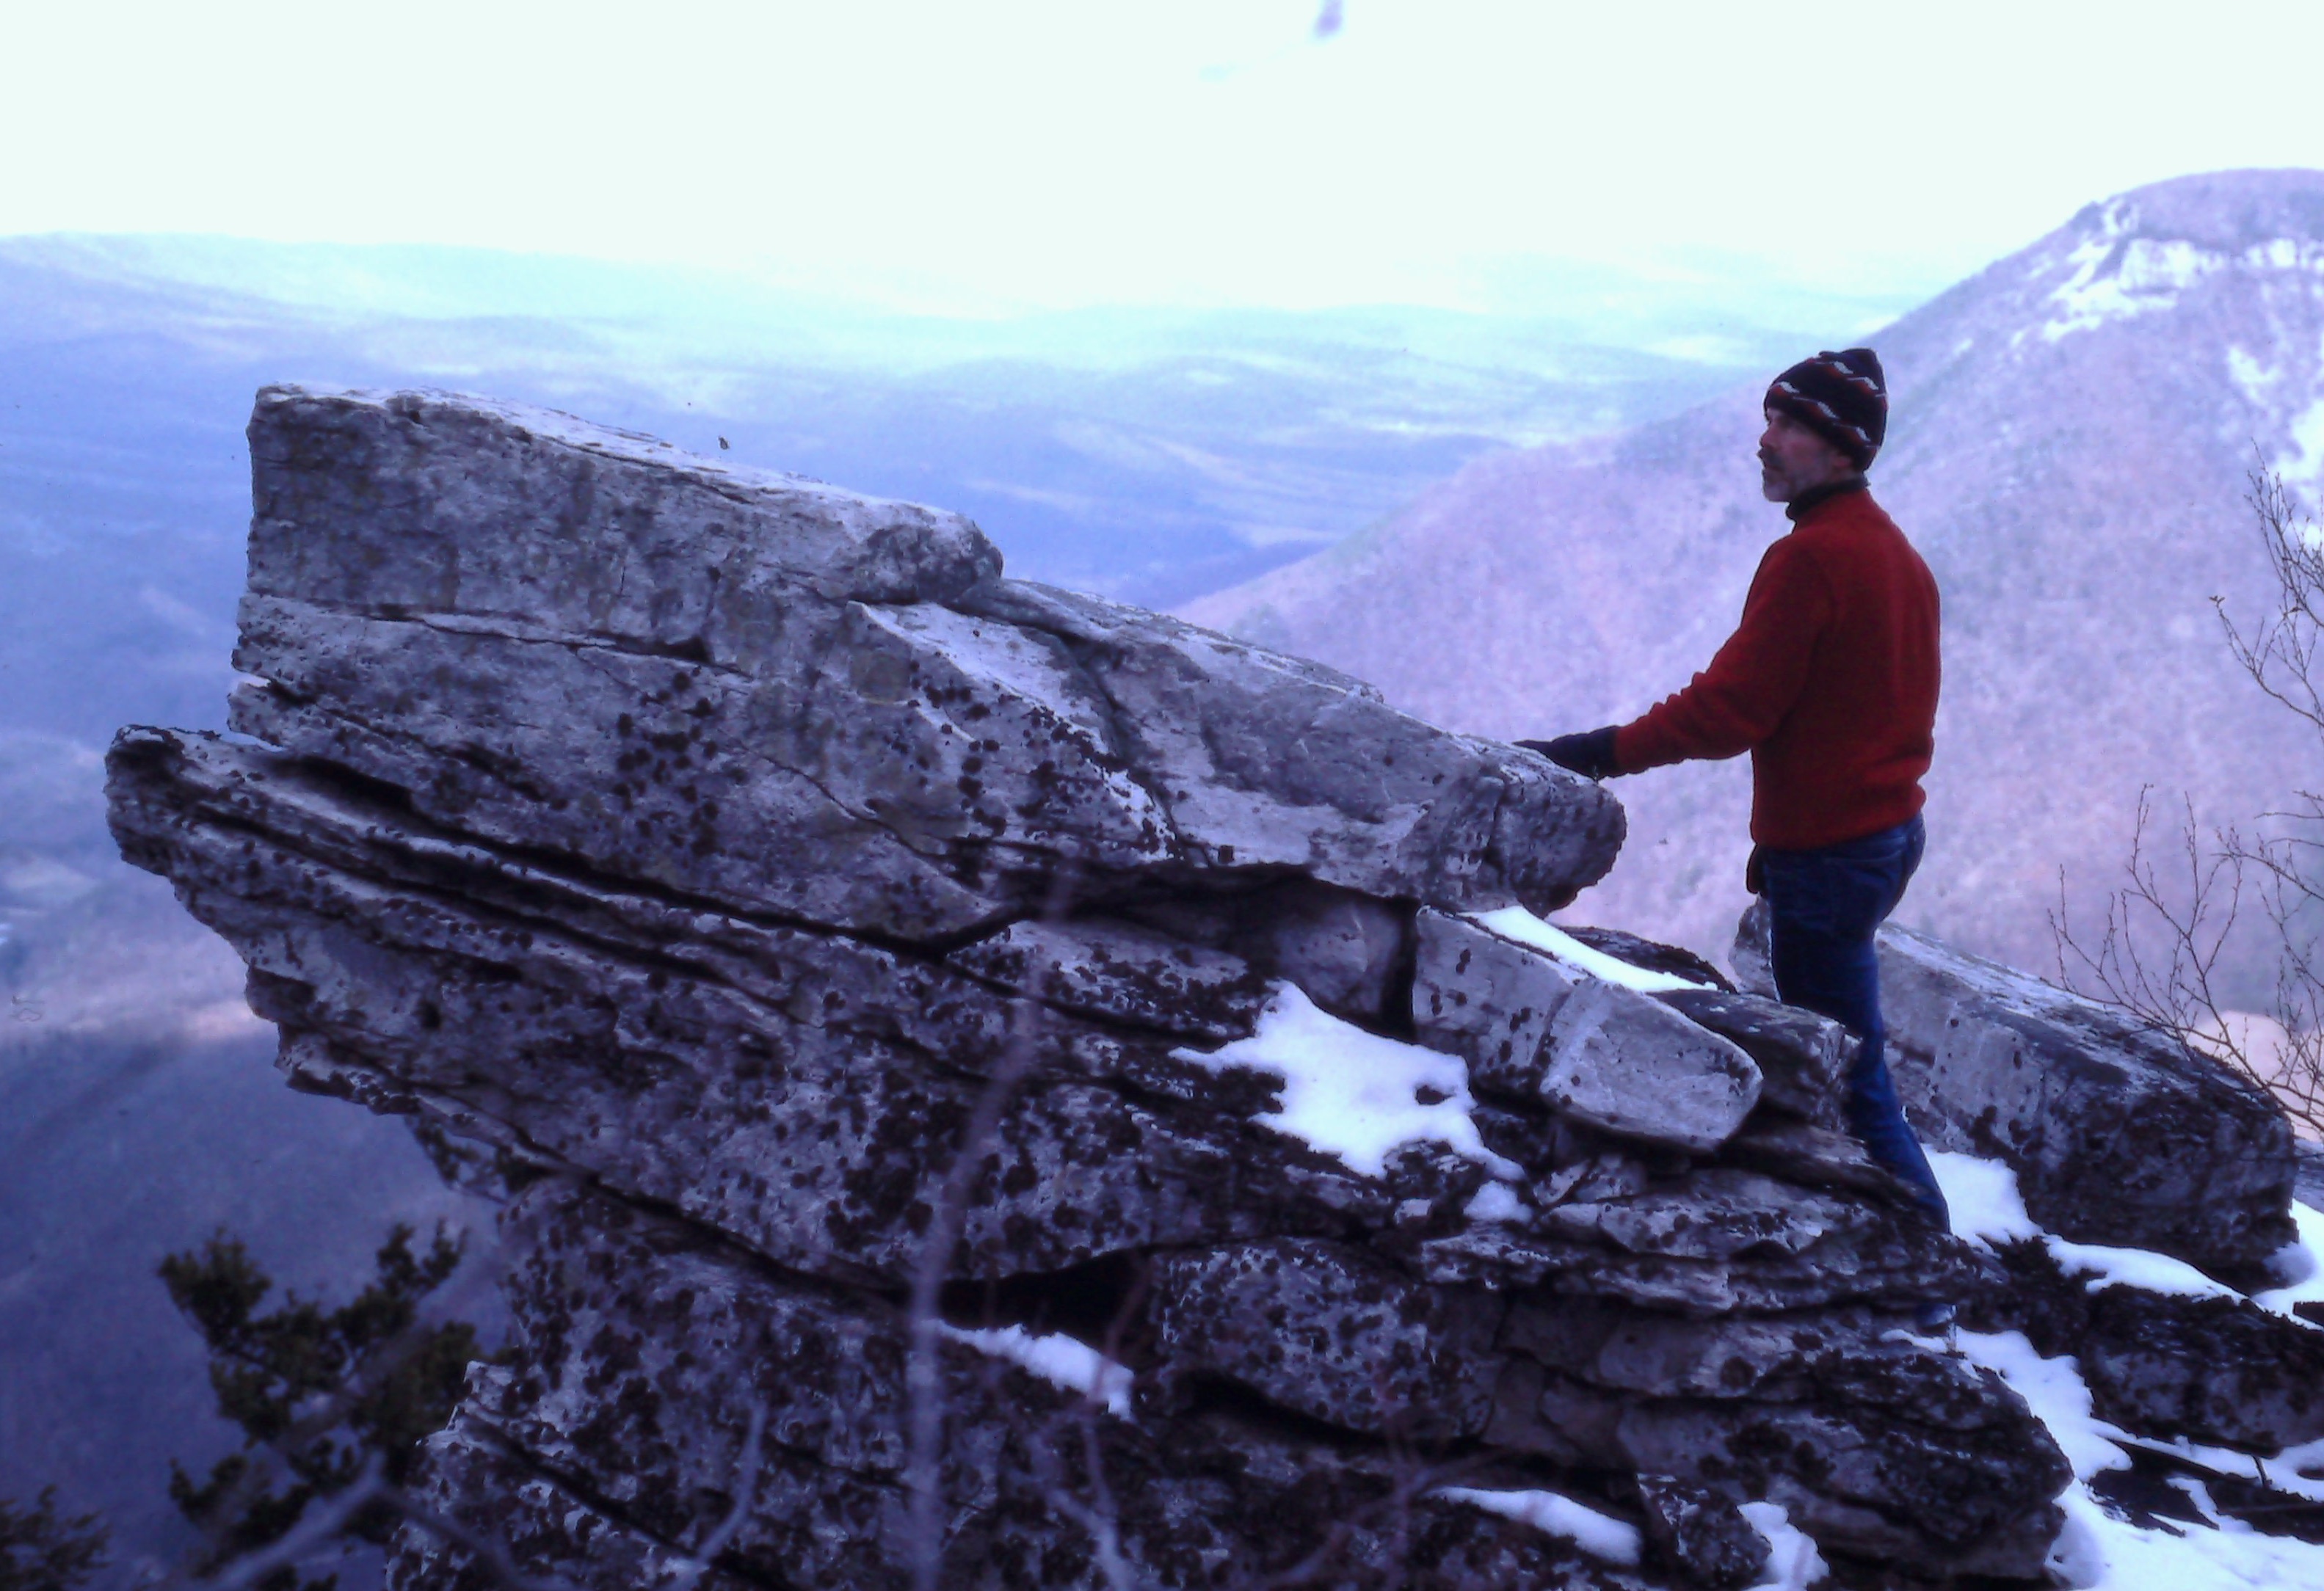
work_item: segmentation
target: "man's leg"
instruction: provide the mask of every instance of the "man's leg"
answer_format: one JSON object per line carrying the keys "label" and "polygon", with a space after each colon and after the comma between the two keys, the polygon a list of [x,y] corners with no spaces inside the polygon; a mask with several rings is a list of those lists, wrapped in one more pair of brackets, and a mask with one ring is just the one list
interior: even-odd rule
{"label": "man's leg", "polygon": [[1770,919],[1771,968],[1782,1000],[1831,1017],[1858,1035],[1861,1046],[1849,1076],[1847,1113],[1852,1131],[1877,1160],[1913,1187],[1932,1222],[1950,1228],[1949,1209],[1922,1148],[1903,1113],[1886,1060],[1874,933],[1896,905],[1920,857],[1922,832],[1918,819],[1896,830],[1819,851],[1766,853],[1764,877]]}

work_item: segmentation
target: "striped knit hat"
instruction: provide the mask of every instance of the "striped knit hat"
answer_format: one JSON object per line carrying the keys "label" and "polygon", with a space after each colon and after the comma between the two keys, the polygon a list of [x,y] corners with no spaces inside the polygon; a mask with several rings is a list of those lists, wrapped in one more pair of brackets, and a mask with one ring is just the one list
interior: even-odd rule
{"label": "striped knit hat", "polygon": [[1835,353],[1827,350],[1786,370],[1773,382],[1765,398],[1765,407],[1788,415],[1819,433],[1852,459],[1858,471],[1869,465],[1885,438],[1887,402],[1884,373],[1874,350],[1858,347]]}

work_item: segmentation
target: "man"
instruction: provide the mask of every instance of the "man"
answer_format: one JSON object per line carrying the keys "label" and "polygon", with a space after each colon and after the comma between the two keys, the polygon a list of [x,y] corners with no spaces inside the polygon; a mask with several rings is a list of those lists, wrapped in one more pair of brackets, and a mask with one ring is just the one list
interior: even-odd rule
{"label": "man", "polygon": [[1689,685],[1628,724],[1523,745],[1594,779],[1681,761],[1753,755],[1753,852],[1746,885],[1769,906],[1772,970],[1781,999],[1839,1020],[1863,1041],[1849,1081],[1848,1119],[1870,1153],[1913,1188],[1930,1220],[1949,1226],[1945,1200],[1898,1102],[1886,1062],[1873,934],[1900,899],[1923,851],[1921,778],[1930,765],[1939,681],[1939,593],[1925,564],[1870,495],[1864,475],[1884,440],[1887,405],[1882,367],[1870,348],[1821,353],[1784,372],[1767,390],[1758,455],[1765,497],[1784,505],[1794,528],[1763,555],[1736,632]]}

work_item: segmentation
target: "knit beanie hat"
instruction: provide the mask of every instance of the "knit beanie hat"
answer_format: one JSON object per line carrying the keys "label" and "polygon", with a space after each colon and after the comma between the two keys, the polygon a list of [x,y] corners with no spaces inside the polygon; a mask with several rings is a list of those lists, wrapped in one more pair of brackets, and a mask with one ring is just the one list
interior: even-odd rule
{"label": "knit beanie hat", "polygon": [[1826,350],[1785,370],[1770,384],[1764,407],[1787,415],[1819,433],[1849,457],[1859,471],[1869,465],[1884,440],[1887,409],[1885,378],[1878,358],[1872,349],[1859,347],[1836,353]]}

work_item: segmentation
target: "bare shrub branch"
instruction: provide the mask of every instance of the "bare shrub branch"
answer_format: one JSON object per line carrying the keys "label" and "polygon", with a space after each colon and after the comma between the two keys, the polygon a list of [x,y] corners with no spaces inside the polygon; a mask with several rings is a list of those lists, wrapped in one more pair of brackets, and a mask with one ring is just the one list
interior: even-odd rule
{"label": "bare shrub branch", "polygon": [[2222,599],[2213,599],[2231,655],[2265,694],[2324,733],[2324,685],[2319,685],[2318,670],[2324,662],[2324,529],[2300,510],[2279,475],[2262,467],[2252,471],[2246,501],[2254,510],[2269,568],[2276,584],[2274,612],[2258,621],[2247,634],[2227,612]]}
{"label": "bare shrub branch", "polygon": [[[944,1542],[942,1461],[946,1412],[942,1387],[940,1296],[963,1232],[971,1195],[989,1146],[1036,1061],[1043,1023],[1044,974],[1036,970],[1033,984],[1011,1002],[1009,1036],[1001,1061],[980,1092],[940,1190],[915,1272],[908,1306],[909,1353],[907,1373],[908,1433],[907,1474],[912,1579],[915,1591],[938,1591]],[[1043,920],[1058,924],[1068,916],[1078,883],[1078,871],[1068,863],[1053,875]]]}
{"label": "bare shrub branch", "polygon": [[739,1532],[755,1502],[763,1456],[765,1413],[763,1407],[754,1404],[750,1414],[743,1444],[737,1456],[730,1485],[733,1498],[729,1512],[690,1557],[681,1561],[672,1584],[679,1591],[691,1591]]}
{"label": "bare shrub branch", "polygon": [[[2063,984],[2122,1008],[2146,1027],[2218,1059],[2271,1094],[2298,1123],[2324,1136],[2324,953],[2317,941],[2324,913],[2324,796],[2296,791],[2288,805],[2260,812],[2254,833],[2229,827],[2204,834],[2187,799],[2167,869],[2157,865],[2149,843],[2152,786],[2141,791],[2124,886],[2108,896],[2094,941],[2080,938],[2068,916],[2064,873],[2051,923]],[[2324,739],[2324,528],[2301,511],[2280,477],[2262,467],[2252,472],[2248,499],[2275,589],[2271,612],[2246,630],[2214,598],[2229,653],[2260,689]],[[2232,1007],[2220,985],[2221,962],[2233,930],[2255,913],[2264,924],[2275,963],[2268,1010],[2246,1013]],[[2254,1027],[2254,1016],[2272,1023],[2273,1032]]]}

